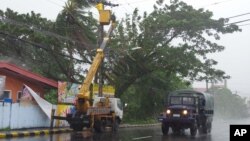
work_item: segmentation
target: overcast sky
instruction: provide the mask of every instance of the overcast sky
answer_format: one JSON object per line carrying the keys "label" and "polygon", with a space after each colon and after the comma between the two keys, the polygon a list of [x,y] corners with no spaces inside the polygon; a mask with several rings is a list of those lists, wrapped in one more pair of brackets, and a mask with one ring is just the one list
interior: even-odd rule
{"label": "overcast sky", "polygon": [[[246,21],[238,24],[244,26],[241,26],[242,32],[225,35],[221,35],[221,40],[217,42],[226,47],[225,51],[212,55],[211,57],[220,63],[216,67],[223,70],[232,77],[228,82],[228,86],[233,92],[237,92],[239,95],[246,96],[250,97],[250,25],[250,21]],[[42,17],[45,17],[49,19],[54,20],[65,4],[66,0],[0,0],[0,9],[4,11],[7,7],[20,13],[27,13],[31,11],[35,11],[37,13],[41,13]],[[250,0],[182,0],[196,8],[204,8],[209,10],[213,12],[215,19],[222,17],[224,18],[247,13],[250,13]],[[112,9],[118,18],[124,17],[124,13],[131,13],[134,8],[138,7],[140,11],[152,11],[152,7],[156,0],[107,0],[109,1],[120,4],[120,6]],[[231,19],[231,22],[235,22],[250,19],[250,14]],[[195,83],[194,86],[197,87],[205,87],[205,82],[200,83]],[[168,2],[171,0],[166,0],[164,1]]]}

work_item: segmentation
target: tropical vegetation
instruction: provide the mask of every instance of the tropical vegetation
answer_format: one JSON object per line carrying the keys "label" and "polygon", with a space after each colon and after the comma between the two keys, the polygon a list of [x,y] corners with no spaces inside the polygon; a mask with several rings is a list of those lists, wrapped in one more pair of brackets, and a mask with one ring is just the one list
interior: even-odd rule
{"label": "tropical vegetation", "polygon": [[[163,0],[157,0],[154,6],[154,10],[150,13],[139,14],[139,10],[135,9],[132,15],[128,15],[124,18],[119,20],[110,42],[106,51],[106,58],[103,64],[104,70],[102,73],[104,79],[103,83],[107,83],[115,86],[117,97],[121,97],[124,102],[128,104],[125,116],[127,120],[141,119],[155,117],[163,108],[163,100],[166,94],[175,89],[191,87],[191,83],[195,80],[206,80],[215,79],[219,80],[226,75],[224,71],[214,68],[218,61],[209,58],[209,54],[223,51],[225,47],[216,43],[216,40],[219,40],[221,35],[241,31],[236,24],[229,24],[229,20],[224,18],[217,19],[213,19],[213,13],[204,9],[195,9],[191,6],[179,0],[171,0],[171,4],[165,4]],[[85,66],[91,64],[97,47],[98,37],[98,22],[94,17],[92,13],[87,11],[94,6],[89,1],[75,0],[68,0],[64,8],[58,15],[56,21],[52,21],[42,17],[41,15],[33,12],[25,14],[21,14],[9,9],[5,11],[0,11],[0,50],[1,60],[9,60],[32,71],[55,80],[60,80],[78,83],[82,82],[87,71]],[[136,47],[141,47],[137,50],[132,49]]]}

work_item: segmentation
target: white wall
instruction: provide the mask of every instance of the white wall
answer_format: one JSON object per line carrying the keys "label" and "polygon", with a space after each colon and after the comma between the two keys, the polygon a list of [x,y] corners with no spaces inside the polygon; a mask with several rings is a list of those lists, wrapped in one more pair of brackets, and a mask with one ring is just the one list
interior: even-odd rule
{"label": "white wall", "polygon": [[27,128],[38,127],[49,127],[50,125],[50,120],[44,113],[40,108],[38,105],[31,104],[25,105],[18,103],[11,104],[9,103],[4,103],[0,102],[0,129],[8,128],[13,129]]}
{"label": "white wall", "polygon": [[10,110],[11,106],[9,105],[12,105],[8,103],[4,103],[0,102],[0,129],[11,127],[9,126],[10,124],[10,119],[9,121],[10,117]]}

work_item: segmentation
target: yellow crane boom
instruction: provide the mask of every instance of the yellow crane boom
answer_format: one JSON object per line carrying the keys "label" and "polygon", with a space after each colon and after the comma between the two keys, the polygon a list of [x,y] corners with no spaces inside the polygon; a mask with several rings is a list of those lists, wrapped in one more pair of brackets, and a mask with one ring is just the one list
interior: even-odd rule
{"label": "yellow crane boom", "polygon": [[[96,5],[100,15],[99,21],[101,26],[111,24],[107,33],[105,37],[104,37],[100,46],[97,50],[97,52],[89,69],[85,79],[82,84],[79,92],[76,97],[75,105],[69,113],[67,113],[66,117],[53,116],[54,119],[67,120],[71,128],[76,131],[82,131],[84,127],[91,129],[95,128],[95,131],[100,132],[108,126],[113,128],[113,131],[116,131],[123,116],[123,111],[121,106],[121,102],[119,98],[97,97],[93,99],[90,95],[90,86],[92,81],[96,74],[98,69],[102,62],[104,57],[104,50],[108,41],[109,41],[112,32],[115,26],[115,16],[112,16],[110,10],[104,10],[104,5],[117,6],[110,3],[103,1],[96,1],[98,5]],[[93,105],[89,105],[91,100],[93,100]]]}
{"label": "yellow crane boom", "polygon": [[86,77],[82,85],[82,86],[79,91],[78,98],[84,98],[89,99],[90,94],[89,93],[89,89],[92,81],[102,61],[104,57],[104,54],[102,49],[97,49],[97,53],[90,68]]}
{"label": "yellow crane boom", "polygon": [[97,53],[90,68],[82,85],[77,96],[77,100],[76,105],[77,110],[82,112],[86,113],[88,109],[90,106],[89,101],[90,97],[90,93],[89,89],[92,81],[102,61],[104,57],[104,52],[103,52],[106,45],[109,40],[111,34],[115,26],[115,22],[111,20],[111,25],[107,34],[106,37],[104,37],[103,41],[100,47],[100,48],[97,49]]}

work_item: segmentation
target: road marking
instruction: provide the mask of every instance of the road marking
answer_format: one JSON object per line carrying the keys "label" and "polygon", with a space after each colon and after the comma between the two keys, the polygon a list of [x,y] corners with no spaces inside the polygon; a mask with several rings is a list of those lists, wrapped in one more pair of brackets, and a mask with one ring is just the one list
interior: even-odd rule
{"label": "road marking", "polygon": [[146,136],[144,137],[140,137],[134,138],[131,140],[139,140],[149,138],[153,137],[151,136]]}
{"label": "road marking", "polygon": [[61,133],[66,132],[70,132],[73,130],[71,129],[55,129],[51,130],[42,130],[26,131],[19,132],[15,131],[11,131],[10,133],[1,133],[0,131],[0,139],[5,138],[19,137],[30,136],[43,135],[48,134]]}

